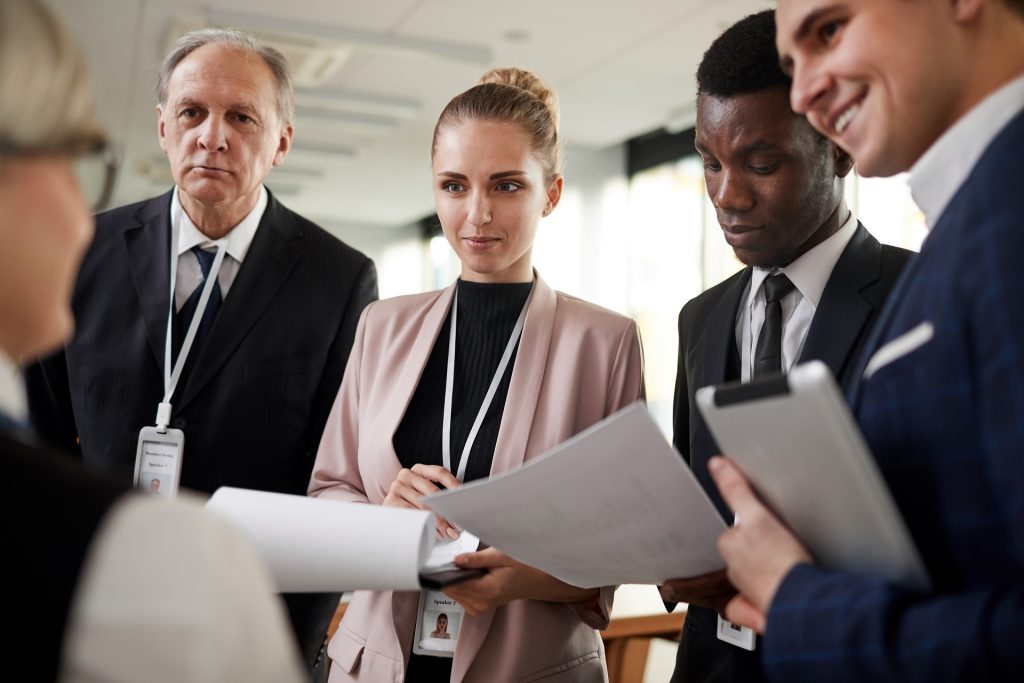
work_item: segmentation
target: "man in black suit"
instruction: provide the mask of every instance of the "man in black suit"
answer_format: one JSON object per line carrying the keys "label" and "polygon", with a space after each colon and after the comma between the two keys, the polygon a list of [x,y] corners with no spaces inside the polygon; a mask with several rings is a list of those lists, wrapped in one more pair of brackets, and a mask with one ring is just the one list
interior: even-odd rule
{"label": "man in black suit", "polygon": [[[706,470],[708,458],[720,453],[694,402],[695,391],[704,386],[787,370],[800,361],[824,360],[844,387],[850,382],[859,350],[910,252],[881,244],[853,217],[844,200],[844,177],[853,169],[850,157],[818,133],[789,107],[789,81],[779,67],[775,48],[774,11],[769,10],[745,18],[727,30],[709,47],[698,69],[696,147],[704,161],[706,184],[725,238],[747,268],[688,302],[679,315],[679,353],[674,412],[674,442],[726,521],[733,519]],[[723,572],[670,581],[661,587],[665,600],[690,602],[673,681],[762,681],[757,649],[751,652],[717,639],[718,616],[726,601],[736,593]]]}
{"label": "man in black suit", "polygon": [[[286,158],[292,139],[292,87],[286,61],[275,49],[258,46],[246,33],[205,29],[182,36],[161,67],[157,89],[159,138],[175,179],[175,189],[161,196],[98,215],[95,240],[83,261],[72,301],[78,331],[62,352],[32,368],[28,375],[30,413],[37,430],[52,443],[79,451],[84,461],[130,482],[134,474],[139,430],[158,422],[184,433],[180,485],[201,492],[232,486],[304,495],[323,427],[341,380],[358,318],[365,305],[376,298],[376,274],[371,260],[280,204],[262,185],[267,173]],[[312,666],[339,596],[286,596],[306,662]],[[205,308],[200,300],[207,280],[211,280]]]}

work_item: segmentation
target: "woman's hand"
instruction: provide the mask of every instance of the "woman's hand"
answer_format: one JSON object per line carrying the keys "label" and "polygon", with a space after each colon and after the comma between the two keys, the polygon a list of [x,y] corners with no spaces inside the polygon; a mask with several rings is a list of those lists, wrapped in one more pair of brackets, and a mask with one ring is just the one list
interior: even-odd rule
{"label": "woman's hand", "polygon": [[454,561],[459,567],[487,569],[487,573],[482,577],[461,582],[445,588],[444,593],[460,604],[468,614],[475,616],[518,599],[534,599],[566,603],[583,601],[594,597],[599,593],[599,589],[581,589],[565,583],[546,573],[517,561],[492,547],[481,551],[457,556]]}
{"label": "woman's hand", "polygon": [[[402,469],[390,486],[383,505],[427,510],[420,500],[423,496],[442,490],[435,484],[439,484],[446,489],[451,489],[460,486],[458,479],[448,470],[438,465],[427,465],[418,463],[410,469]],[[437,539],[458,538],[459,530],[442,517],[436,515],[436,535]]]}

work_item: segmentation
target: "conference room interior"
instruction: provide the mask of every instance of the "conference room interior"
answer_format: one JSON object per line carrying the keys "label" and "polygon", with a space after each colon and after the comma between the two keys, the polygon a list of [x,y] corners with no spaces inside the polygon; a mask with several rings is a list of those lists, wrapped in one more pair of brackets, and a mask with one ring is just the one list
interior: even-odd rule
{"label": "conference room interior", "polygon": [[[48,0],[86,49],[96,88],[99,114],[124,158],[111,205],[131,203],[167,191],[174,181],[158,145],[153,87],[160,59],[177,34],[201,26],[228,26],[250,31],[288,56],[296,84],[295,140],[287,160],[270,173],[266,186],[283,204],[317,223],[376,261],[381,298],[442,288],[458,276],[458,260],[446,244],[433,211],[430,166],[431,136],[438,112],[453,95],[471,86],[489,66],[517,66],[533,69],[555,87],[561,106],[560,134],[566,145],[565,186],[560,206],[542,223],[534,253],[534,265],[552,287],[636,319],[643,341],[648,408],[669,439],[677,351],[676,319],[682,304],[741,268],[722,236],[704,186],[702,161],[694,150],[695,70],[702,53],[721,30],[746,15],[775,5],[767,0],[635,0],[629,3],[596,3],[591,0],[521,0],[513,5],[485,1],[455,5],[437,0],[384,0],[374,3],[328,0],[207,0]],[[656,589],[629,585],[620,590],[606,642],[613,681],[620,666],[644,672],[644,680],[667,681],[674,662],[674,645],[647,638],[678,633],[684,606],[667,619]],[[923,216],[911,200],[904,176],[867,180],[854,173],[847,182],[847,200],[854,213],[882,243],[918,250],[925,233]]]}

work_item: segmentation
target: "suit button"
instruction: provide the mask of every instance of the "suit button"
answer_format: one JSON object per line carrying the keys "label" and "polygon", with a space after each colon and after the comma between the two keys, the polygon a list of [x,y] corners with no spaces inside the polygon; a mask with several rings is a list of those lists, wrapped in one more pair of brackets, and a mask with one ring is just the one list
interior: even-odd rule
{"label": "suit button", "polygon": [[187,426],[187,422],[184,418],[178,417],[171,420],[171,427],[178,429],[183,429]]}

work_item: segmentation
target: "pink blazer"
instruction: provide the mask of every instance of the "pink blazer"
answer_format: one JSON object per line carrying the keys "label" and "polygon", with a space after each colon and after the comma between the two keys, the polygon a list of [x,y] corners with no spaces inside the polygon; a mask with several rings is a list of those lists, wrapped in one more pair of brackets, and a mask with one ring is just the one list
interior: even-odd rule
{"label": "pink blazer", "polygon": [[[540,454],[643,396],[642,357],[638,331],[633,320],[555,291],[537,276],[510,384],[493,457],[492,474],[511,469]],[[321,441],[309,489],[310,495],[381,504],[401,467],[391,440],[406,410],[449,309],[454,288],[374,302],[363,311],[344,378]],[[604,649],[596,629],[607,627],[614,588],[605,588],[596,602],[570,605],[522,599],[475,617],[465,615],[453,664],[452,681],[605,681]],[[356,592],[327,651],[332,660],[330,681],[402,682],[415,629],[418,592]]]}

